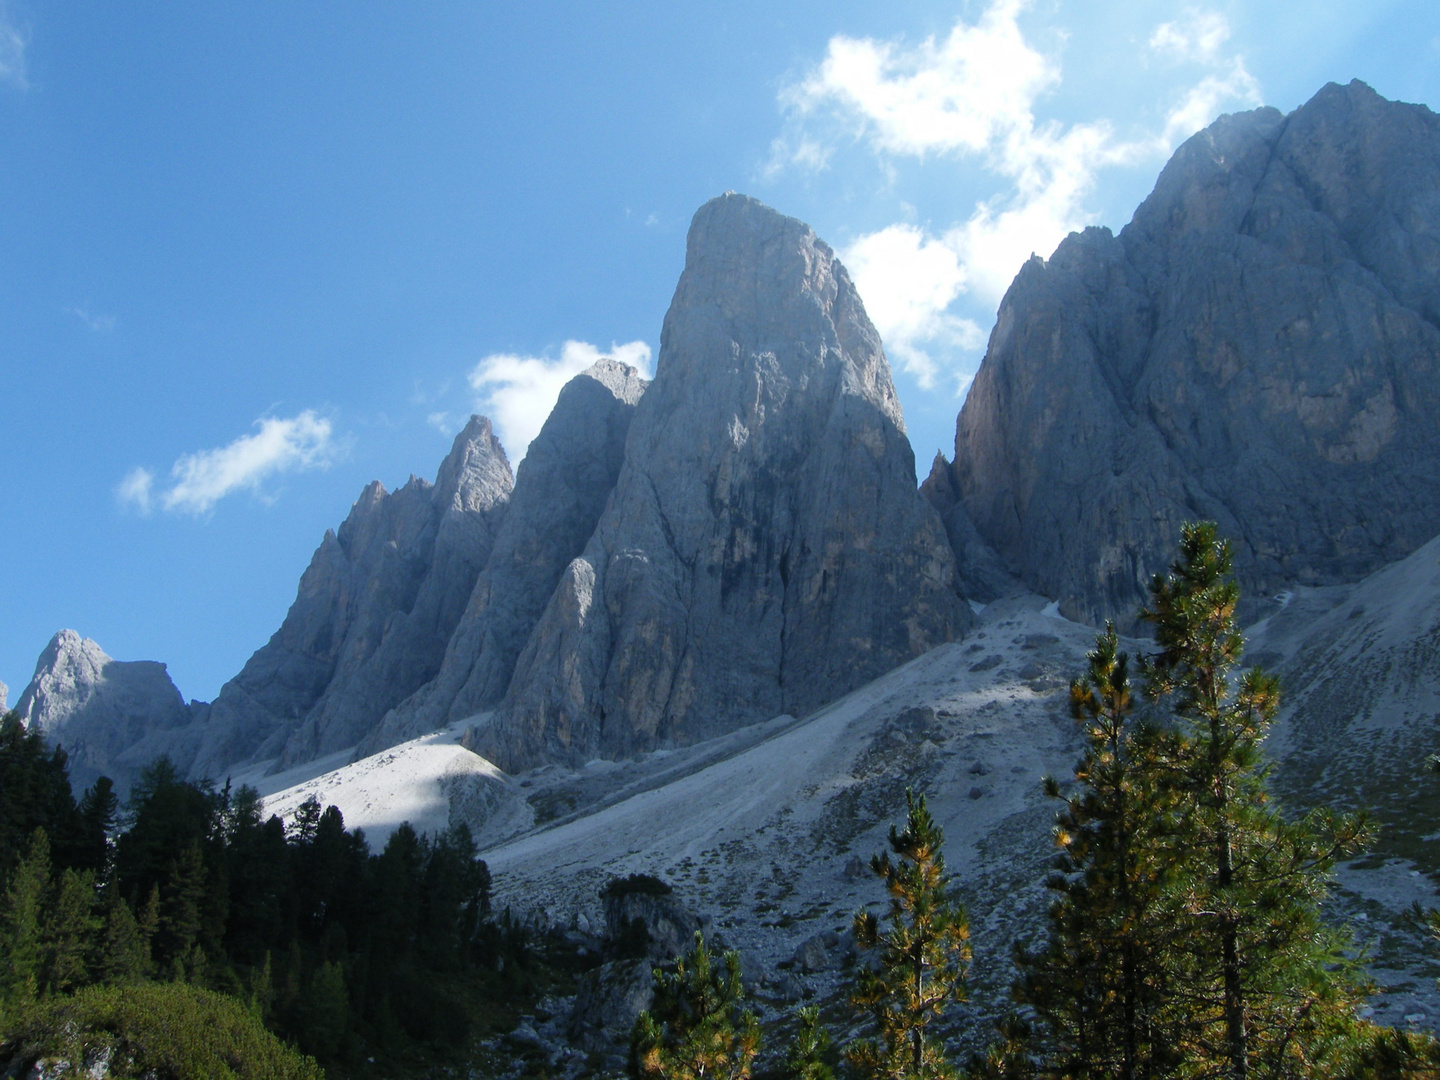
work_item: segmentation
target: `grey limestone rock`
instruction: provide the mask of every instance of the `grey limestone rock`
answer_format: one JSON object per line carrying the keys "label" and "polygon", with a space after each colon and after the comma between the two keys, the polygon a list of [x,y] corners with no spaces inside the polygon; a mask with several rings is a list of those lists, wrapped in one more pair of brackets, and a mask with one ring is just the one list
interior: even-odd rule
{"label": "grey limestone rock", "polygon": [[15,706],[25,728],[40,731],[49,744],[63,746],[69,757],[70,776],[76,789],[88,786],[100,775],[110,776],[122,796],[143,768],[163,753],[183,764],[191,750],[193,712],[171,680],[163,663],[148,661],[115,661],[95,642],[67,629],[56,634],[41,654],[33,677]]}
{"label": "grey limestone rock", "polygon": [[1067,616],[1131,624],[1149,578],[1169,564],[1184,520],[1213,518],[1236,545],[1238,579],[1249,594],[1263,597],[1288,586],[1348,582],[1407,554],[1440,530],[1440,122],[1425,107],[1389,102],[1356,82],[1328,86],[1288,117],[1268,108],[1222,118],[1183,144],[1120,236],[1095,227],[1067,238],[1047,263],[1035,257],[1020,271],[1001,306],[986,356],[958,419],[951,497],[934,473],[926,495],[949,514],[950,535],[966,564],[969,525],[1029,588],[1059,599]]}
{"label": "grey limestone rock", "polygon": [[967,629],[972,615],[956,591],[953,557],[937,515],[916,492],[913,458],[881,343],[843,266],[808,227],[742,195],[726,194],[698,210],[688,235],[686,265],[663,327],[655,379],[637,406],[616,487],[584,552],[569,565],[520,657],[495,723],[485,728],[476,748],[511,771],[548,760],[580,761],[704,739],[783,712],[801,715]]}
{"label": "grey limestone rock", "polygon": [[8,697],[9,687],[4,683],[0,681],[0,713],[4,713],[8,711]]}
{"label": "grey limestone rock", "polygon": [[381,725],[363,743],[358,753],[369,754],[496,705],[505,694],[515,662],[568,564],[580,555],[595,528],[619,473],[631,418],[647,383],[633,367],[604,359],[568,382],[517,471],[514,492],[488,562],[476,581],[467,606],[450,639],[438,675],[385,716]]}
{"label": "grey limestone rock", "polygon": [[488,420],[477,415],[457,437],[433,485],[415,477],[392,494],[376,481],[367,487],[338,531],[327,533],[300,581],[298,595],[279,630],[222,689],[209,711],[206,735],[193,770],[214,775],[239,762],[278,756],[282,765],[302,762],[355,745],[378,725],[385,712],[435,676],[478,574],[486,563],[513,485],[509,464]]}

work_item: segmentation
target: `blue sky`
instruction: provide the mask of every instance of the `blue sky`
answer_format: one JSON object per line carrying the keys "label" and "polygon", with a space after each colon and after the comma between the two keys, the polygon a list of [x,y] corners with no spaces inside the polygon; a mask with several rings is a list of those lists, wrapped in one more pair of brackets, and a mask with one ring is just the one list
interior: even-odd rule
{"label": "blue sky", "polygon": [[1032,249],[1045,256],[1070,227],[1125,224],[1176,142],[1219,113],[1264,103],[1291,110],[1329,80],[1364,79],[1385,96],[1440,107],[1440,6],[1429,0],[1282,3],[850,2],[172,5],[84,5],[0,0],[0,484],[6,512],[0,535],[0,675],[16,699],[51,633],[73,627],[120,659],[164,659],[185,695],[207,699],[279,625],[311,552],[372,477],[395,488],[412,472],[430,477],[470,410],[490,411],[516,458],[568,373],[606,353],[651,366],[692,212],[708,197],[735,188],[807,221],[846,258],[888,347],[922,476],[936,449],[951,446],[954,419],[1009,277]]}

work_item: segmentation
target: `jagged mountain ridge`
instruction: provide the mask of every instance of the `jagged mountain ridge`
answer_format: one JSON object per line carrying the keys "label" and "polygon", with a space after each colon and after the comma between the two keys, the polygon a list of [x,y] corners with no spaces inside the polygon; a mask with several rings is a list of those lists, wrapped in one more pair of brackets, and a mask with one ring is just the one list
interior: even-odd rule
{"label": "jagged mountain ridge", "polygon": [[1292,586],[1349,583],[1413,551],[1440,527],[1440,182],[1440,118],[1422,106],[1388,102],[1359,82],[1327,86],[1288,117],[1270,108],[1224,117],[1183,144],[1120,236],[1096,227],[1066,238],[1049,261],[1031,258],[1006,294],[980,370],[958,418],[954,465],[938,462],[925,491],[943,513],[967,580],[992,578],[996,561],[1032,590],[1058,598],[1065,613],[1090,621],[1131,618],[1151,574],[1164,569],[1184,520],[1211,518],[1236,542],[1238,578],[1254,598]]}
{"label": "jagged mountain ridge", "polygon": [[189,726],[171,735],[172,756],[194,776],[219,777],[264,760],[280,771],[352,747],[362,754],[438,729],[497,705],[495,721],[467,739],[511,770],[699,741],[786,710],[807,712],[965,630],[974,618],[956,589],[953,558],[939,518],[916,491],[913,459],[883,349],[844,268],[807,226],[747,197],[729,194],[702,206],[689,233],[687,263],[665,324],[653,387],[624,365],[605,360],[569,383],[515,480],[486,419],[477,416],[458,438],[434,485],[415,479],[391,495],[373,483],[315,554],[283,626]]}
{"label": "jagged mountain ridge", "polygon": [[477,580],[463,616],[450,639],[438,675],[389,712],[361,744],[362,755],[433,730],[497,704],[505,695],[516,661],[567,565],[583,551],[609,498],[620,469],[631,419],[647,384],[637,371],[619,362],[603,360],[568,382],[518,470],[515,489],[489,561]]}
{"label": "jagged mountain ridge", "polygon": [[938,518],[916,494],[913,457],[880,341],[844,268],[807,225],[733,192],[713,200],[696,212],[687,241],[687,261],[663,327],[655,380],[637,407],[615,491],[582,556],[569,565],[519,662],[494,724],[480,730],[471,744],[510,771],[557,759],[578,762],[695,741],[784,712],[803,714],[963,631],[973,619],[955,589],[953,561]]}

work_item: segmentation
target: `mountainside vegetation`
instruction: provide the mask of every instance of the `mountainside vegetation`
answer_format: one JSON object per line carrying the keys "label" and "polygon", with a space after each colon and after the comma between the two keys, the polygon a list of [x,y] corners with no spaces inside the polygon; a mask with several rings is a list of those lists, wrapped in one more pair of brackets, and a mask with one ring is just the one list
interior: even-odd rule
{"label": "mountainside vegetation", "polygon": [[[0,725],[0,1062],[68,1054],[61,1032],[109,1031],[144,1072],[151,1055],[252,1055],[280,1037],[339,1075],[373,1072],[377,1060],[390,1075],[416,1064],[457,1059],[478,1035],[512,1025],[516,1007],[533,996],[552,974],[527,931],[490,911],[490,876],[465,826],[428,838],[403,825],[377,854],[370,851],[362,831],[348,831],[338,810],[308,803],[287,828],[276,816],[264,821],[256,792],[185,782],[164,758],[142,773],[122,814],[103,778],[76,803],[69,793],[64,750],[50,750],[11,713]],[[155,1044],[142,1019],[173,1015],[161,1028],[180,1043]]]}
{"label": "mountainside vegetation", "polygon": [[[909,794],[907,820],[870,864],[888,895],[888,913],[856,915],[846,999],[805,1004],[765,1025],[747,1007],[739,953],[712,954],[706,930],[686,955],[653,970],[653,994],[631,1033],[633,1077],[1089,1078],[1421,1077],[1440,1071],[1440,1046],[1430,1037],[1367,1020],[1363,950],[1323,911],[1336,861],[1361,851],[1373,832],[1364,814],[1288,813],[1273,799],[1262,743],[1279,706],[1279,682],[1258,668],[1243,671],[1231,548],[1211,522],[1187,525],[1170,572],[1154,576],[1141,619],[1154,627],[1154,645],[1132,660],[1108,625],[1070,688],[1070,707],[1085,741],[1072,783],[1046,778],[1044,790],[1059,802],[1049,912],[1015,944],[1014,1007],[986,1052],[966,1056],[952,1036],[969,1012],[970,929],[940,855],[944,839],[921,794]],[[11,714],[0,721],[0,1068],[163,1076],[397,1076],[476,1061],[477,1039],[512,1028],[521,1013],[585,962],[492,910],[490,873],[463,825],[428,838],[403,825],[376,854],[334,807],[307,802],[289,823],[263,816],[257,793],[188,782],[163,758],[143,772],[123,810],[105,778],[74,799],[65,758]],[[601,897],[669,898],[671,886],[649,874],[611,879]],[[522,1067],[526,1075],[549,1075],[533,1054]]]}

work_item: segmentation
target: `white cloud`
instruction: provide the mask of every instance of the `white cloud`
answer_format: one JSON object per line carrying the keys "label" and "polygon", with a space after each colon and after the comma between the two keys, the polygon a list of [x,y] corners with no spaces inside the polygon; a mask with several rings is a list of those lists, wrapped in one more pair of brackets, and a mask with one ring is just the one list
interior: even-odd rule
{"label": "white cloud", "polygon": [[226,446],[183,456],[172,467],[171,474],[174,484],[163,494],[163,508],[199,514],[208,511],[221,498],[239,489],[258,490],[262,481],[275,474],[300,469],[326,467],[330,462],[332,427],[329,420],[318,416],[313,410],[307,410],[290,419],[264,418],[257,422],[259,432],[238,438]]}
{"label": "white cloud", "polygon": [[[800,116],[838,106],[878,148],[888,153],[914,155],[987,150],[1015,132],[1033,127],[1031,108],[1036,97],[1060,81],[1058,68],[1024,41],[1016,20],[1024,5],[1020,0],[996,0],[973,27],[960,21],[941,43],[931,36],[909,51],[894,43],[837,36],[829,40],[826,57],[817,70],[799,84],[782,91],[782,103]],[[808,159],[820,158],[820,151],[803,137],[793,143]]]}
{"label": "white cloud", "polygon": [[153,473],[142,467],[136,467],[127,474],[116,487],[116,496],[121,505],[131,507],[141,514],[148,514],[151,507],[151,494],[154,478]]}
{"label": "white cloud", "polygon": [[1221,106],[1227,103],[1241,103],[1253,107],[1261,103],[1259,84],[1246,69],[1242,59],[1235,58],[1225,73],[1208,75],[1187,91],[1180,101],[1167,115],[1165,127],[1159,141],[1160,148],[1167,153],[1184,140],[1210,123],[1221,112]]}
{"label": "white cloud", "polygon": [[1231,28],[1224,16],[1216,12],[1189,8],[1182,19],[1160,24],[1149,39],[1149,47],[1156,53],[1179,60],[1208,62],[1215,59],[1221,47],[1230,38]]}
{"label": "white cloud", "polygon": [[1087,203],[1101,170],[1169,154],[1176,144],[1212,120],[1226,104],[1258,102],[1258,86],[1240,59],[1219,56],[1230,30],[1224,17],[1195,9],[1155,30],[1149,44],[1155,52],[1205,64],[1211,70],[1181,95],[1154,135],[1119,139],[1108,119],[1066,124],[1036,118],[1038,102],[1061,84],[1060,66],[1028,42],[1018,22],[1027,0],[994,0],[975,23],[958,22],[942,40],[932,36],[915,45],[839,36],[830,39],[824,60],[802,80],[780,92],[786,127],[773,144],[767,174],[789,167],[817,171],[827,165],[836,145],[859,138],[889,167],[896,158],[958,158],[976,161],[998,181],[995,194],[977,202],[970,217],[934,236],[902,223],[859,237],[845,253],[867,306],[893,355],[928,388],[942,367],[959,368],[953,347],[968,348],[979,336],[947,310],[964,293],[988,305],[997,303],[1023,263],[1034,253],[1047,258],[1066,235],[1095,221]]}
{"label": "white cloud", "polygon": [[945,311],[965,287],[966,274],[955,249],[941,239],[930,237],[914,225],[898,224],[864,236],[840,253],[891,358],[912,374],[923,389],[933,388],[941,367],[924,346],[930,345],[974,351],[983,344],[983,333],[972,320],[961,318]]}
{"label": "white cloud", "polygon": [[169,487],[161,493],[153,492],[154,476],[149,470],[138,467],[127,474],[116,489],[119,500],[145,514],[155,502],[165,510],[197,514],[207,513],[221,498],[244,488],[257,493],[263,481],[277,474],[298,470],[328,467],[335,451],[331,422],[308,409],[290,419],[267,417],[256,422],[257,433],[239,437],[227,445],[182,456],[171,466]]}
{"label": "white cloud", "polygon": [[517,462],[521,459],[552,409],[565,383],[601,359],[609,358],[631,365],[648,378],[650,371],[651,349],[643,340],[613,346],[605,354],[590,343],[570,340],[565,342],[558,359],[510,354],[493,354],[481,359],[469,376],[470,385],[479,395],[477,406],[489,415],[510,458]]}
{"label": "white cloud", "polygon": [[94,314],[84,309],[77,307],[71,307],[70,312],[83,322],[92,331],[98,333],[108,333],[114,331],[116,324],[115,316],[100,314]]}
{"label": "white cloud", "polygon": [[25,36],[9,19],[8,5],[0,5],[0,82],[6,82],[24,91],[29,88],[25,53],[28,43]]}

